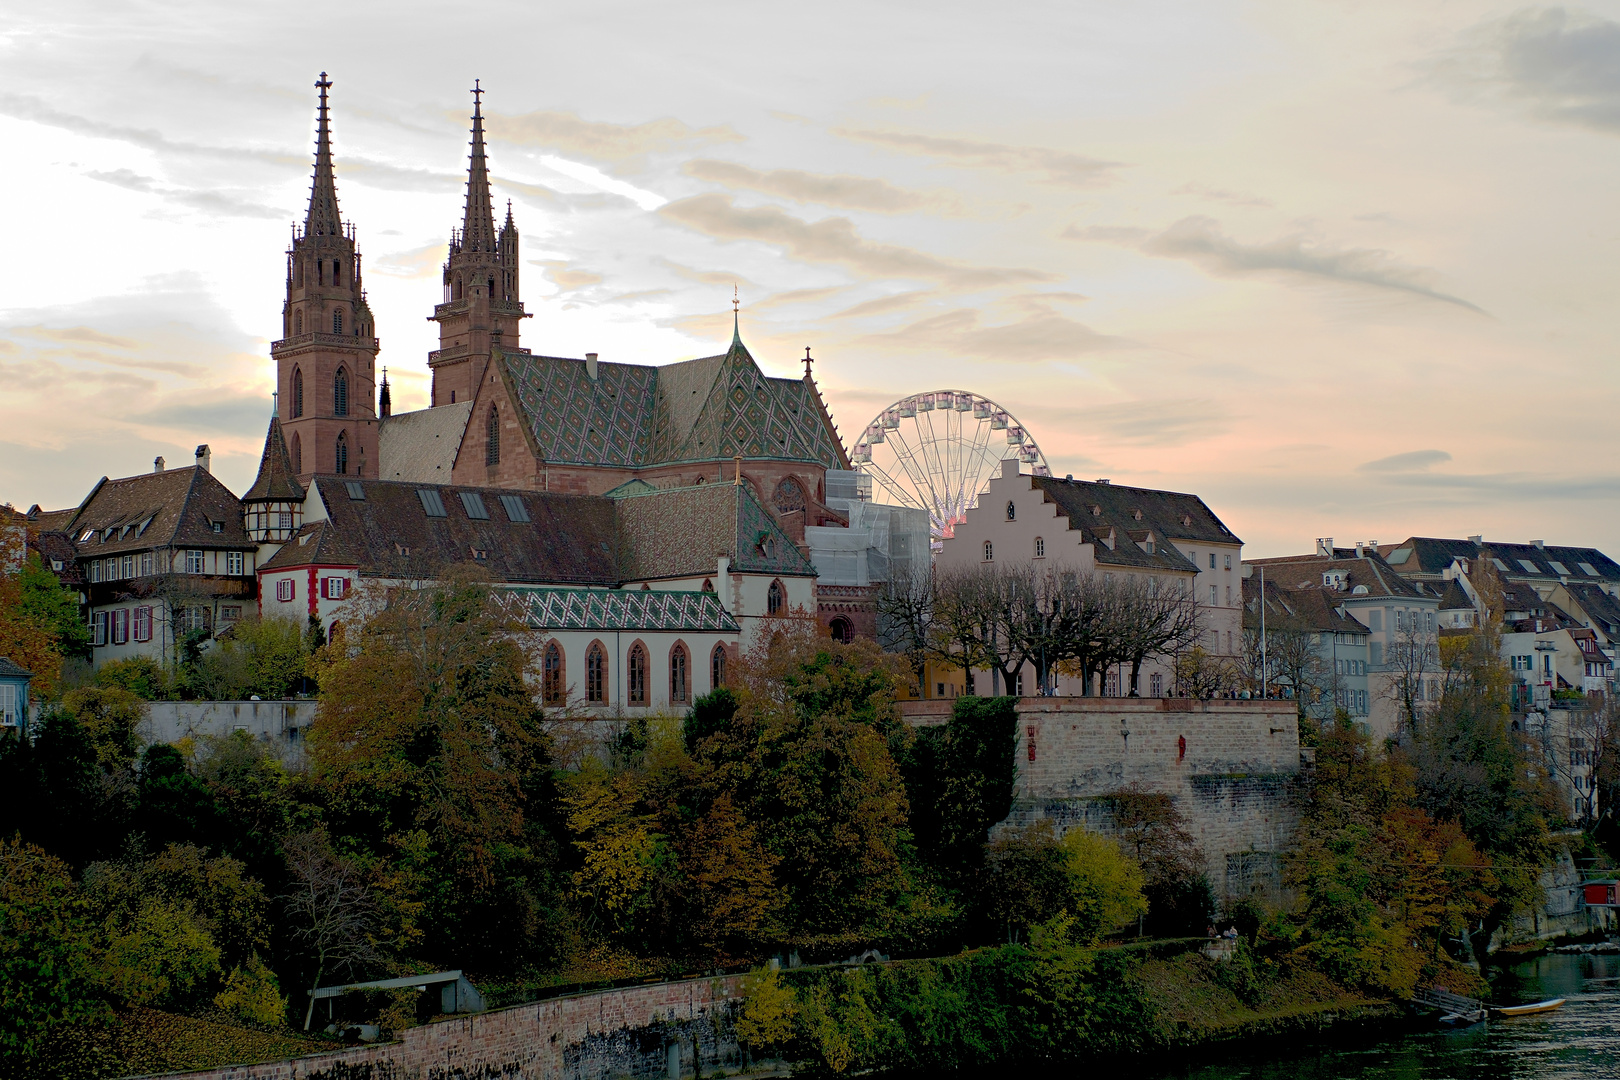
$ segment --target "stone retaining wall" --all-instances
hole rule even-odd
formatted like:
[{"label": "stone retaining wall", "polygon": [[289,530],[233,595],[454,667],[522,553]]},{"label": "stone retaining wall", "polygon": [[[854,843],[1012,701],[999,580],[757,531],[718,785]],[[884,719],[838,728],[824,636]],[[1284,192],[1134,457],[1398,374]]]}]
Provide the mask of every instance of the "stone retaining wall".
[{"label": "stone retaining wall", "polygon": [[[1219,896],[1242,896],[1255,889],[1272,894],[1279,889],[1279,854],[1287,848],[1299,817],[1292,796],[1301,761],[1295,705],[1287,701],[1041,697],[1020,699],[1014,806],[1004,824],[1023,825],[1047,818],[1063,828],[1079,825],[1105,833],[1114,827],[1104,797],[1129,785],[1172,795],[1205,859],[1211,884]],[[923,725],[945,722],[951,711],[950,701],[904,702],[901,707],[908,723]]]},{"label": "stone retaining wall", "polygon": [[730,1023],[738,1006],[740,975],[566,996],[406,1029],[395,1042],[328,1052],[285,1061],[235,1066],[168,1076],[181,1080],[596,1080],[711,1075],[719,1068],[740,1069],[742,1059]]},{"label": "stone retaining wall", "polygon": [[207,735],[228,736],[234,731],[243,730],[269,743],[277,755],[291,765],[302,759],[305,733],[316,717],[318,702],[307,699],[230,701],[155,701],[147,704],[147,720],[141,733],[147,743],[173,743],[185,738]]}]

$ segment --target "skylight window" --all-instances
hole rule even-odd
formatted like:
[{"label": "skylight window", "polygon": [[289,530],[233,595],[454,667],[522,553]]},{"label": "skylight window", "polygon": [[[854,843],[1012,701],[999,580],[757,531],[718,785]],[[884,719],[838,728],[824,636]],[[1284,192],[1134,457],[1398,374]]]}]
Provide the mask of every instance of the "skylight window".
[{"label": "skylight window", "polygon": [[417,493],[427,516],[442,518],[447,517],[447,512],[439,492],[433,489],[417,489]]},{"label": "skylight window", "polygon": [[353,501],[365,501],[365,491],[363,485],[356,481],[346,481],[345,485],[348,496]]},{"label": "skylight window", "polygon": [[1550,560],[1549,565],[1559,574],[1563,576],[1567,576],[1571,573],[1566,566],[1560,562]]},{"label": "skylight window", "polygon": [[79,539],[80,543],[88,542],[96,533],[96,529],[93,528],[84,530]]},{"label": "skylight window", "polygon": [[1594,567],[1590,563],[1584,562],[1578,562],[1578,567],[1584,574],[1595,577],[1600,576]]},{"label": "skylight window", "polygon": [[476,492],[459,492],[460,499],[467,515],[470,519],[489,520],[489,514],[480,494]]},{"label": "skylight window", "polygon": [[1491,561],[1499,571],[1506,572],[1510,569],[1500,558],[1492,557]]},{"label": "skylight window", "polygon": [[1524,559],[1520,559],[1516,560],[1527,573],[1539,574],[1543,572],[1538,566],[1530,560]]},{"label": "skylight window", "polygon": [[499,499],[510,522],[515,523],[529,523],[530,519],[523,501],[519,496],[511,495],[500,495]]}]

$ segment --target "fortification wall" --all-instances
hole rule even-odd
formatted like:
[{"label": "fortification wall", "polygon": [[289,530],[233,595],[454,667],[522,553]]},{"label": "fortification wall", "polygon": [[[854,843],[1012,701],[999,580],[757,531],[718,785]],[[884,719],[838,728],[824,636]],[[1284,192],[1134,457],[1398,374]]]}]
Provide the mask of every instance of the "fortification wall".
[{"label": "fortification wall", "polygon": [[[1061,828],[1080,826],[1107,833],[1114,828],[1105,797],[1129,785],[1172,795],[1205,859],[1211,883],[1218,896],[1242,896],[1254,889],[1274,893],[1279,887],[1279,856],[1287,847],[1299,817],[1292,791],[1302,763],[1294,703],[1285,701],[1043,697],[1020,699],[1014,807],[1003,825],[1024,825],[1048,818]],[[950,716],[950,701],[903,702],[903,714],[914,724],[942,723]]]},{"label": "fortification wall", "polygon": [[140,734],[147,743],[174,743],[183,738],[207,735],[226,736],[240,729],[269,743],[283,760],[293,763],[302,758],[305,735],[318,710],[318,702],[307,699],[292,700],[204,701],[156,701],[147,704],[147,719]]},{"label": "fortification wall", "polygon": [[719,1069],[738,1070],[743,1062],[729,1023],[738,1004],[740,977],[734,976],[567,996],[406,1029],[395,1042],[329,1052],[296,1059],[166,1075],[173,1080],[521,1080],[595,1080],[712,1075]]}]

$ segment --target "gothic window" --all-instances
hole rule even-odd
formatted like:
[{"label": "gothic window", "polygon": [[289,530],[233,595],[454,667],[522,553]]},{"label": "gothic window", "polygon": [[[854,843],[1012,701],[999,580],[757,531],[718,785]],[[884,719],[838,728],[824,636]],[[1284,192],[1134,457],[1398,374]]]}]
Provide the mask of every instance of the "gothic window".
[{"label": "gothic window", "polygon": [[832,620],[829,629],[833,640],[847,644],[853,639],[853,630],[850,621],[841,615]]},{"label": "gothic window", "polygon": [[291,416],[295,418],[303,416],[303,380],[301,369],[295,367],[292,377],[291,384],[292,394],[291,392]]},{"label": "gothic window", "polygon": [[780,581],[773,581],[769,588],[767,596],[767,614],[774,615],[781,613],[785,604],[785,593]]},{"label": "gothic window", "polygon": [[[339,285],[342,283],[341,278],[341,264],[339,260],[333,260],[333,285]],[[340,326],[335,327],[335,332],[341,332]]]},{"label": "gothic window", "polygon": [[339,368],[334,379],[333,390],[333,412],[335,416],[348,416],[348,382],[345,369]]},{"label": "gothic window", "polygon": [[1045,545],[1043,537],[1036,537],[1034,541],[1034,558],[1045,558]]},{"label": "gothic window", "polygon": [[803,490],[800,484],[794,479],[790,477],[779,482],[774,495],[773,502],[779,512],[786,513],[805,508],[805,500]]},{"label": "gothic window", "polygon": [[702,584],[701,591],[707,593],[714,593],[714,587],[711,579],[705,579]]},{"label": "gothic window", "polygon": [[1011,521],[1016,520],[1016,508],[1014,502],[1009,500],[1006,505],[1006,520]]},{"label": "gothic window", "polygon": [[346,433],[340,433],[336,442],[335,459],[335,471],[339,474],[347,474],[348,452]]},{"label": "gothic window", "polygon": [[724,644],[718,644],[714,647],[711,657],[711,690],[716,689],[725,685],[726,663],[726,650]]},{"label": "gothic window", "polygon": [[497,465],[500,460],[500,431],[498,411],[496,407],[492,405],[488,414],[486,434],[486,465]]},{"label": "gothic window", "polygon": [[542,671],[542,691],[543,701],[547,704],[557,705],[564,703],[564,676],[562,652],[557,642],[552,642],[547,645],[543,656]]},{"label": "gothic window", "polygon": [[589,703],[606,703],[606,685],[607,663],[604,649],[599,642],[592,642],[587,651],[586,658],[586,698]]},{"label": "gothic window", "polygon": [[495,280],[493,277],[488,280],[489,298],[494,299],[496,295],[495,284]]},{"label": "gothic window", "polygon": [[294,433],[292,445],[292,455],[293,466],[295,473],[303,473],[301,458],[301,439],[298,433]]},{"label": "gothic window", "polygon": [[294,322],[294,333],[300,336],[303,332],[303,312],[300,310],[295,313]]},{"label": "gothic window", "polygon": [[341,310],[336,310],[333,312],[332,329],[334,335],[342,335],[343,317]]},{"label": "gothic window", "polygon": [[689,656],[685,645],[678,642],[670,653],[670,688],[669,699],[671,704],[684,704],[688,702],[690,695],[689,668]]},{"label": "gothic window", "polygon": [[983,542],[983,560],[986,562],[993,561],[993,545],[991,541],[987,540]]},{"label": "gothic window", "polygon": [[648,704],[648,657],[645,647],[637,641],[630,650],[627,666],[627,703],[633,706]]}]

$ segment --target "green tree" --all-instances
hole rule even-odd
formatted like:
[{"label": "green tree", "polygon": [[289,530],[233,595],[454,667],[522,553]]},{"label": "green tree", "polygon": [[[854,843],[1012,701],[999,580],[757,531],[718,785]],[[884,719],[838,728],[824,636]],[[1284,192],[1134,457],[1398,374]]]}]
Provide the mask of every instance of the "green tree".
[{"label": "green tree", "polygon": [[1008,815],[1012,802],[1017,732],[1016,699],[961,696],[953,702],[951,718],[946,724],[920,728],[912,745],[900,757],[911,810],[909,821],[919,851],[925,862],[953,887],[962,888],[983,864],[983,853],[989,829]]},{"label": "green tree", "polygon": [[250,616],[235,623],[217,638],[212,648],[202,654],[188,673],[188,682],[195,696],[217,700],[234,700],[257,696],[264,698],[285,698],[304,680],[311,644],[302,626],[293,619]]},{"label": "green tree", "polygon": [[62,711],[75,718],[94,750],[98,764],[104,769],[128,768],[133,764],[139,752],[141,726],[146,719],[146,705],[139,697],[127,690],[97,686],[91,686],[67,692],[62,699]]},{"label": "green tree", "polygon": [[57,575],[44,567],[38,553],[30,553],[18,575],[20,590],[18,613],[21,617],[46,630],[55,641],[58,652],[64,657],[88,657],[91,634],[86,620],[81,616],[79,599],[77,593],[63,585]]},{"label": "green tree", "polygon": [[1145,914],[1148,906],[1143,892],[1145,879],[1141,868],[1110,839],[1080,828],[1067,830],[1060,842],[1065,874],[1065,911],[1074,918],[1073,935],[1082,942],[1090,943]]},{"label": "green tree", "polygon": [[0,841],[0,1059],[27,1060],[36,1056],[49,1042],[52,1032],[64,1023],[92,1020],[104,1015],[104,1007],[91,986],[91,924],[66,864],[34,845],[15,839]]},{"label": "green tree", "polygon": [[370,858],[391,858],[397,838],[419,831],[430,837],[435,882],[422,897],[429,944],[464,961],[504,965],[523,962],[547,947],[545,912],[555,901],[550,838],[537,824],[552,815],[550,744],[537,698],[537,673],[516,626],[504,616],[483,582],[454,577],[439,586],[399,592],[389,603],[336,634],[312,662],[320,687],[321,709],[308,740],[318,783],[328,798],[333,831]]},{"label": "green tree", "polygon": [[162,665],[150,657],[137,656],[103,663],[96,671],[96,682],[99,686],[125,690],[146,701],[165,700],[170,696],[170,680]]}]

